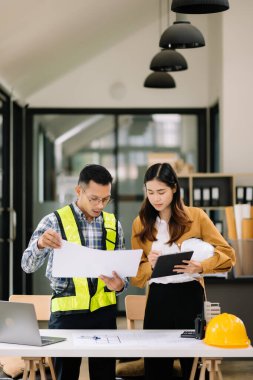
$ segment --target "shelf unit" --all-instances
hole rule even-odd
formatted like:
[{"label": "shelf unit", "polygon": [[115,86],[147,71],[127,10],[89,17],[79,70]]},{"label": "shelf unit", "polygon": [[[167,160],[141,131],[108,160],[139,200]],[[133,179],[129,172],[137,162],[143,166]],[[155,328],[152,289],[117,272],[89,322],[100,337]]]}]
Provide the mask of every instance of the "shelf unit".
[{"label": "shelf unit", "polygon": [[[223,227],[221,231],[226,238],[227,235],[227,229],[225,217],[225,207],[232,206],[237,203],[237,194],[236,190],[239,185],[244,188],[249,187],[253,187],[253,173],[239,173],[235,174],[217,173],[194,173],[182,176],[178,176],[180,187],[183,187],[183,196],[185,204],[189,206],[194,206],[203,208],[209,215],[216,225],[216,223],[222,224]],[[218,199],[212,199],[211,194],[211,189],[218,188]],[[205,188],[208,196],[208,188],[210,197],[208,202],[208,199],[203,200],[203,194]],[[199,192],[201,196],[200,201],[194,198]],[[197,188],[199,191],[195,192]]]},{"label": "shelf unit", "polygon": [[[212,209],[216,210],[233,204],[235,195],[234,188],[234,176],[232,175],[216,173],[195,173],[188,176],[178,176],[180,185],[184,190],[184,201],[186,205],[193,206],[201,207],[207,209]],[[200,201],[198,205],[194,199],[194,191],[199,188],[203,194],[203,189],[211,189],[214,188],[219,188],[219,197],[214,206],[210,196],[210,201],[208,205],[203,204],[203,201]]]}]

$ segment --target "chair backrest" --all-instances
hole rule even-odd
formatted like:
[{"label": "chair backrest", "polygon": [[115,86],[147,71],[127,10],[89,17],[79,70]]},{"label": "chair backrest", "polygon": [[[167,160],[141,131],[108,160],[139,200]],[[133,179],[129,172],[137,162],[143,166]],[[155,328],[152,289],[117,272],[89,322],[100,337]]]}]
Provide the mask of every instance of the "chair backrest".
[{"label": "chair backrest", "polygon": [[135,321],[140,320],[144,320],[145,309],[146,305],[146,296],[144,295],[127,295],[125,298],[125,304],[127,323],[127,328],[130,329],[134,329],[135,327]]},{"label": "chair backrest", "polygon": [[38,321],[48,321],[50,318],[50,311],[51,295],[18,295],[14,294],[9,297],[9,301],[13,302],[17,302],[30,303],[34,304],[36,315]]}]

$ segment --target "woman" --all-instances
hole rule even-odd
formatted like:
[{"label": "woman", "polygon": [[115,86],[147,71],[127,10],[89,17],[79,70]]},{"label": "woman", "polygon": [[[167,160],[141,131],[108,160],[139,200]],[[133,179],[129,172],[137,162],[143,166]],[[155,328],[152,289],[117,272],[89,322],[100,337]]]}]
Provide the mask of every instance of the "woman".
[{"label": "woman", "polygon": [[[142,248],[143,253],[138,272],[136,277],[132,278],[132,284],[139,287],[144,287],[148,281],[150,285],[144,320],[144,329],[193,329],[196,315],[202,313],[203,307],[204,293],[203,289],[204,285],[202,275],[209,273],[228,272],[235,263],[235,253],[216,228],[205,212],[199,208],[185,206],[180,196],[180,188],[177,176],[170,164],[165,163],[154,165],[148,168],[144,178],[144,183],[147,196],[143,203],[138,217],[134,220],[132,228],[132,249]],[[159,255],[176,253],[190,249],[194,250],[194,255],[190,261],[184,260],[182,264],[174,267],[175,275],[150,280],[153,269]],[[145,378],[149,380],[172,378],[173,358],[146,358],[145,363]],[[193,359],[180,359],[183,377],[185,379],[189,379]],[[197,252],[195,257],[195,247]]]}]

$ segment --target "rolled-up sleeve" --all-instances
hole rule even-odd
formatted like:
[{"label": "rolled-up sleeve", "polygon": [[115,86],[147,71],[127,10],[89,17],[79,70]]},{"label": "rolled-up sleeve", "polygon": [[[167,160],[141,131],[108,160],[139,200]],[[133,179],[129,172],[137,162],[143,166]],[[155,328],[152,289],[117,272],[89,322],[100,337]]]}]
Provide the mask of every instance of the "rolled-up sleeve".
[{"label": "rolled-up sleeve", "polygon": [[234,250],[219,232],[215,226],[212,221],[205,212],[201,209],[193,209],[193,215],[191,215],[193,222],[190,230],[191,236],[189,237],[197,237],[210,244],[214,247],[214,255],[211,257],[201,262],[203,273],[204,274],[227,272],[232,269],[233,265],[235,265],[235,252]]},{"label": "rolled-up sleeve", "polygon": [[27,248],[22,255],[21,264],[22,269],[27,273],[32,273],[34,272],[43,265],[46,259],[53,251],[53,249],[47,248],[40,250],[37,244],[40,237],[47,229],[51,228],[55,230],[56,232],[60,232],[57,220],[54,214],[52,213],[42,219],[38,225],[31,238]]},{"label": "rolled-up sleeve", "polygon": [[150,264],[148,260],[148,255],[151,247],[151,243],[150,242],[142,243],[137,235],[140,231],[142,227],[138,216],[134,221],[132,227],[132,237],[131,239],[132,249],[142,249],[143,251],[139,266],[138,271],[136,276],[131,278],[131,285],[136,286],[141,288],[145,287],[145,286],[147,282],[150,278],[152,273],[152,269]]}]

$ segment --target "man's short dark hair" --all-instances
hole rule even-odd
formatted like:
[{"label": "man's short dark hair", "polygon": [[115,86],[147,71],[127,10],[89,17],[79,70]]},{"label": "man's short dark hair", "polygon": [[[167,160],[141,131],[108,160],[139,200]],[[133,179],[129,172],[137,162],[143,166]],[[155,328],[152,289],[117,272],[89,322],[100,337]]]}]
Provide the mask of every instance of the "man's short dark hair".
[{"label": "man's short dark hair", "polygon": [[87,186],[91,180],[98,184],[105,185],[112,183],[113,179],[109,171],[104,167],[100,165],[95,164],[92,164],[85,166],[80,173],[78,183],[79,184],[84,182]]}]

